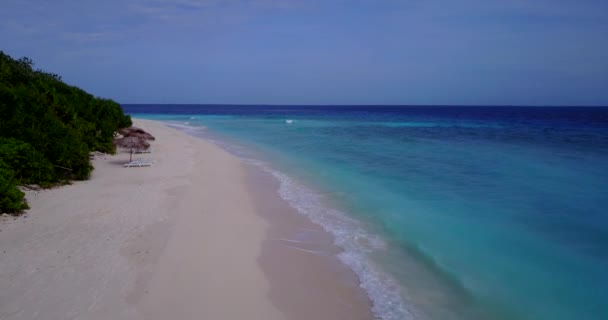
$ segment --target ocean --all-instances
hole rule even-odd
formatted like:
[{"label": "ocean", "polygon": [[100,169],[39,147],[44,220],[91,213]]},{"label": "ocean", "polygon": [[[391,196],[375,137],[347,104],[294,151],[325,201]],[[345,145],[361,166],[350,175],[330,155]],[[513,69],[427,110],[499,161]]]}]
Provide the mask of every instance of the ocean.
[{"label": "ocean", "polygon": [[532,319],[536,320],[587,319],[608,319],[608,108],[564,107],[512,107],[320,106],[143,105],[123,105],[126,112],[138,118],[161,120],[212,140],[273,176],[280,184],[279,194],[293,207],[330,232],[343,251],[338,257],[356,273],[373,303],[373,312],[379,319]]}]

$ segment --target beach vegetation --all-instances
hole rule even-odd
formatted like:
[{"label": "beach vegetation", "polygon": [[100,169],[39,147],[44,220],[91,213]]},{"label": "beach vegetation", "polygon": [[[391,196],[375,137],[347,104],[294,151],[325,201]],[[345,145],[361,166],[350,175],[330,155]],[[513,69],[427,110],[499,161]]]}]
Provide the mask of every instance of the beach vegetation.
[{"label": "beach vegetation", "polygon": [[0,208],[2,213],[16,214],[21,212],[24,210],[29,208],[24,198],[25,194],[17,188],[17,182],[14,178],[14,173],[7,164],[0,160]]},{"label": "beach vegetation", "polygon": [[48,186],[56,182],[58,178],[55,174],[52,166],[48,159],[40,152],[35,149],[28,143],[12,138],[0,138],[0,159],[2,159],[5,165],[11,169],[14,179],[21,184],[38,184],[42,186]]},{"label": "beach vegetation", "polygon": [[90,152],[95,151],[114,154],[115,148],[113,142],[114,134],[119,128],[128,127],[132,124],[130,117],[125,115],[120,105],[114,101],[96,97],[77,87],[66,84],[58,75],[34,69],[34,62],[28,58],[14,59],[0,51],[0,159],[3,163],[2,179],[0,191],[0,212],[7,212],[20,207],[15,202],[25,204],[16,185],[35,184],[45,187],[71,180],[82,180],[88,178],[93,168],[89,158]]}]

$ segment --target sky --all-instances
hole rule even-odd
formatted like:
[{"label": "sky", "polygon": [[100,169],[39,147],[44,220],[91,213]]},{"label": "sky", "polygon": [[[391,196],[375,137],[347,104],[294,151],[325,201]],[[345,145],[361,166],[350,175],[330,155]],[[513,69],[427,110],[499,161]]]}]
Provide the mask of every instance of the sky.
[{"label": "sky", "polygon": [[124,103],[293,104],[513,105],[608,105],[608,0],[227,0],[2,0],[0,11],[0,50],[16,58],[26,56],[34,60],[36,67],[62,76],[65,81],[97,95]]}]

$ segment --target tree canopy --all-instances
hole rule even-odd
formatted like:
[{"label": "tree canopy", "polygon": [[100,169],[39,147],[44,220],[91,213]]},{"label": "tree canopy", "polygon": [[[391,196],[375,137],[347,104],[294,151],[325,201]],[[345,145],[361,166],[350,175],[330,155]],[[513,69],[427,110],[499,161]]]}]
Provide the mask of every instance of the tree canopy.
[{"label": "tree canopy", "polygon": [[90,152],[95,150],[113,154],[115,150],[112,140],[115,132],[120,128],[131,126],[131,118],[125,115],[120,105],[115,101],[95,97],[81,89],[64,83],[58,75],[34,69],[32,60],[25,58],[16,60],[0,51],[0,212],[18,212],[25,208],[23,194],[16,186],[22,184],[35,184],[45,187],[65,181],[87,179],[93,169],[89,159]]}]

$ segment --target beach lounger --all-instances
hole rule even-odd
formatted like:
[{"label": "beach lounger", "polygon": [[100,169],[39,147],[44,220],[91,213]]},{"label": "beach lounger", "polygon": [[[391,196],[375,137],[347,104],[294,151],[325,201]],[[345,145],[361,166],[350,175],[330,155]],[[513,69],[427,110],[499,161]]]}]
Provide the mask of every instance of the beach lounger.
[{"label": "beach lounger", "polygon": [[135,160],[128,163],[124,164],[124,167],[150,167],[152,166],[154,162],[153,160],[148,161],[136,160]]}]

